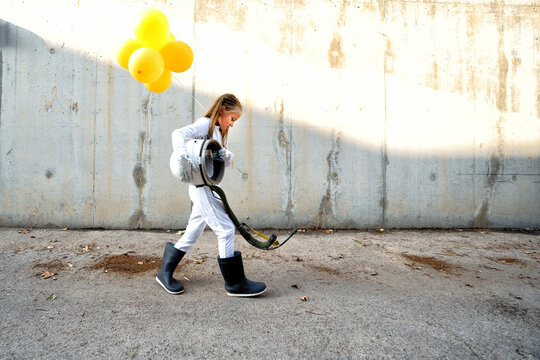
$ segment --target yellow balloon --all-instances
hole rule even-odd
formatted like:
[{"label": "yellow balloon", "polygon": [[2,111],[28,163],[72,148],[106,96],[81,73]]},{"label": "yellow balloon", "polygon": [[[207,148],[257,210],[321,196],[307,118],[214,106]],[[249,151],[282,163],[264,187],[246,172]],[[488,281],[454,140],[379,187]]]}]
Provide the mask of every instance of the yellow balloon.
[{"label": "yellow balloon", "polygon": [[158,50],[166,44],[169,36],[169,24],[167,18],[160,10],[154,9],[148,9],[140,13],[136,21],[135,28],[135,33],[137,40],[139,40],[143,46],[151,47]]},{"label": "yellow balloon", "polygon": [[157,80],[153,82],[144,84],[146,88],[152,92],[156,93],[160,93],[166,91],[170,86],[172,82],[172,76],[171,72],[165,69],[163,72],[162,76]]},{"label": "yellow balloon", "polygon": [[126,69],[130,68],[129,67],[129,59],[133,52],[143,46],[135,39],[129,39],[123,41],[117,48],[115,53],[116,59],[120,66]]},{"label": "yellow balloon", "polygon": [[162,56],[157,50],[147,47],[143,47],[134,51],[129,60],[129,70],[132,76],[137,80],[143,83],[150,83],[160,78],[164,70],[164,62]]},{"label": "yellow balloon", "polygon": [[172,42],[168,42],[160,51],[165,63],[165,67],[171,71],[176,72],[183,72],[189,69],[193,62],[193,51],[189,45],[181,41],[174,41]]},{"label": "yellow balloon", "polygon": [[168,38],[167,42],[176,41],[176,40],[175,36],[171,33],[170,32]]}]

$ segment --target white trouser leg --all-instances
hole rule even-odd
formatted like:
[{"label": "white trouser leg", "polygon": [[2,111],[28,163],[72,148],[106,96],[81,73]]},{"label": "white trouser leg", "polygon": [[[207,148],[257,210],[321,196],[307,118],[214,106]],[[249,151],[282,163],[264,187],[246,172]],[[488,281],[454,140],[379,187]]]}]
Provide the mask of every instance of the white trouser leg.
[{"label": "white trouser leg", "polygon": [[195,186],[189,186],[189,196],[193,203],[193,209],[185,232],[181,239],[176,243],[175,247],[182,251],[187,252],[200,237],[206,225],[208,225],[218,237],[218,249],[220,258],[234,257],[234,241],[235,227],[229,216],[226,212],[220,200],[214,197],[211,190],[207,187],[196,188]]},{"label": "white trouser leg", "polygon": [[185,232],[183,235],[174,246],[176,248],[186,253],[200,237],[206,226],[206,224],[201,214],[198,205],[194,204]]},{"label": "white trouser leg", "polygon": [[218,238],[218,248],[220,258],[234,257],[234,241],[235,227],[229,216],[226,212],[220,200],[212,195],[212,191],[207,187],[203,187],[201,188],[196,188],[193,195],[195,195],[200,205],[199,209],[204,220],[217,236]]}]

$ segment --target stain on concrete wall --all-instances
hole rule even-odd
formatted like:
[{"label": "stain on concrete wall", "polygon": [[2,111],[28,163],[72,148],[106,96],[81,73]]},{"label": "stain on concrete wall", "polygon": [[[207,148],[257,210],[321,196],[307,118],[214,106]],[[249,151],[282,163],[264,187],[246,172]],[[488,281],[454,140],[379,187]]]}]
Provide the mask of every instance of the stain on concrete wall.
[{"label": "stain on concrete wall", "polygon": [[246,12],[249,4],[231,0],[212,0],[210,1],[196,1],[195,14],[195,22],[217,22],[222,23],[232,30],[236,31],[240,31],[244,30],[244,21],[246,18]]},{"label": "stain on concrete wall", "polygon": [[287,127],[285,121],[284,106],[283,99],[279,106],[279,114],[278,125],[276,128],[275,142],[278,146],[277,152],[282,154],[280,155],[284,160],[284,169],[282,169],[288,176],[287,188],[284,190],[286,194],[286,201],[285,214],[289,223],[293,223],[294,219],[293,210],[294,206],[292,192],[292,165],[291,163],[292,149],[290,127]]},{"label": "stain on concrete wall", "polygon": [[337,26],[330,44],[328,52],[329,63],[332,68],[342,68],[344,64],[345,54],[343,54],[341,33],[346,25],[346,19],[347,1],[343,0],[340,6],[338,17]]},{"label": "stain on concrete wall", "polygon": [[316,228],[332,228],[332,225],[336,223],[339,207],[335,198],[336,188],[339,184],[340,180],[339,176],[340,170],[341,135],[339,131],[333,130],[331,136],[331,147],[326,158],[327,167],[326,184],[326,191],[320,201],[317,223]]}]

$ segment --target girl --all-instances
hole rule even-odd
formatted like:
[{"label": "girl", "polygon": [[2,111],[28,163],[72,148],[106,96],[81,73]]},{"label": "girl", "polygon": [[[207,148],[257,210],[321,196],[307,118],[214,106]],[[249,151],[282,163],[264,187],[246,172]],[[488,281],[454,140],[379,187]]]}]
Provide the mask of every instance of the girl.
[{"label": "girl", "polygon": [[[193,205],[188,224],[184,234],[176,244],[168,242],[165,248],[161,267],[156,278],[157,282],[168,292],[172,294],[181,294],[184,290],[182,285],[172,277],[173,273],[178,264],[185,254],[199,238],[207,224],[218,237],[218,263],[225,282],[225,288],[229,296],[254,296],[262,294],[266,289],[266,284],[259,282],[254,282],[247,279],[244,273],[241,253],[234,250],[234,242],[235,226],[226,212],[220,200],[215,198],[208,186],[197,187],[189,185],[189,195]],[[172,136],[173,151],[179,149],[180,162],[180,179],[184,181],[191,181],[191,163],[184,144],[187,139],[207,136],[218,141],[223,147],[220,152],[226,166],[230,165],[234,156],[231,152],[226,149],[228,132],[242,115],[242,107],[240,101],[232,94],[225,94],[217,98],[204,117],[199,119],[195,123],[173,131]]]}]

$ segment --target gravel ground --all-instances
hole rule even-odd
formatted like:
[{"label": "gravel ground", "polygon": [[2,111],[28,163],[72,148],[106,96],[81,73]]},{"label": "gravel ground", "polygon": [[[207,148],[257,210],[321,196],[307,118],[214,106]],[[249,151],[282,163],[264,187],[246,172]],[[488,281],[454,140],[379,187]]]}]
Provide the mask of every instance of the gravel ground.
[{"label": "gravel ground", "polygon": [[169,295],[155,281],[165,243],[179,238],[175,231],[114,231],[0,228],[0,327],[3,335],[0,340],[0,359],[156,359],[205,358],[338,359],[540,359],[540,232],[454,231],[309,231],[298,234],[279,250],[262,251],[252,247],[237,235],[235,247],[243,252],[246,273],[251,280],[266,281],[269,290],[258,298],[233,298],[226,295],[216,258],[217,242],[213,233],[207,230],[174,273],[187,289],[182,295]]}]

